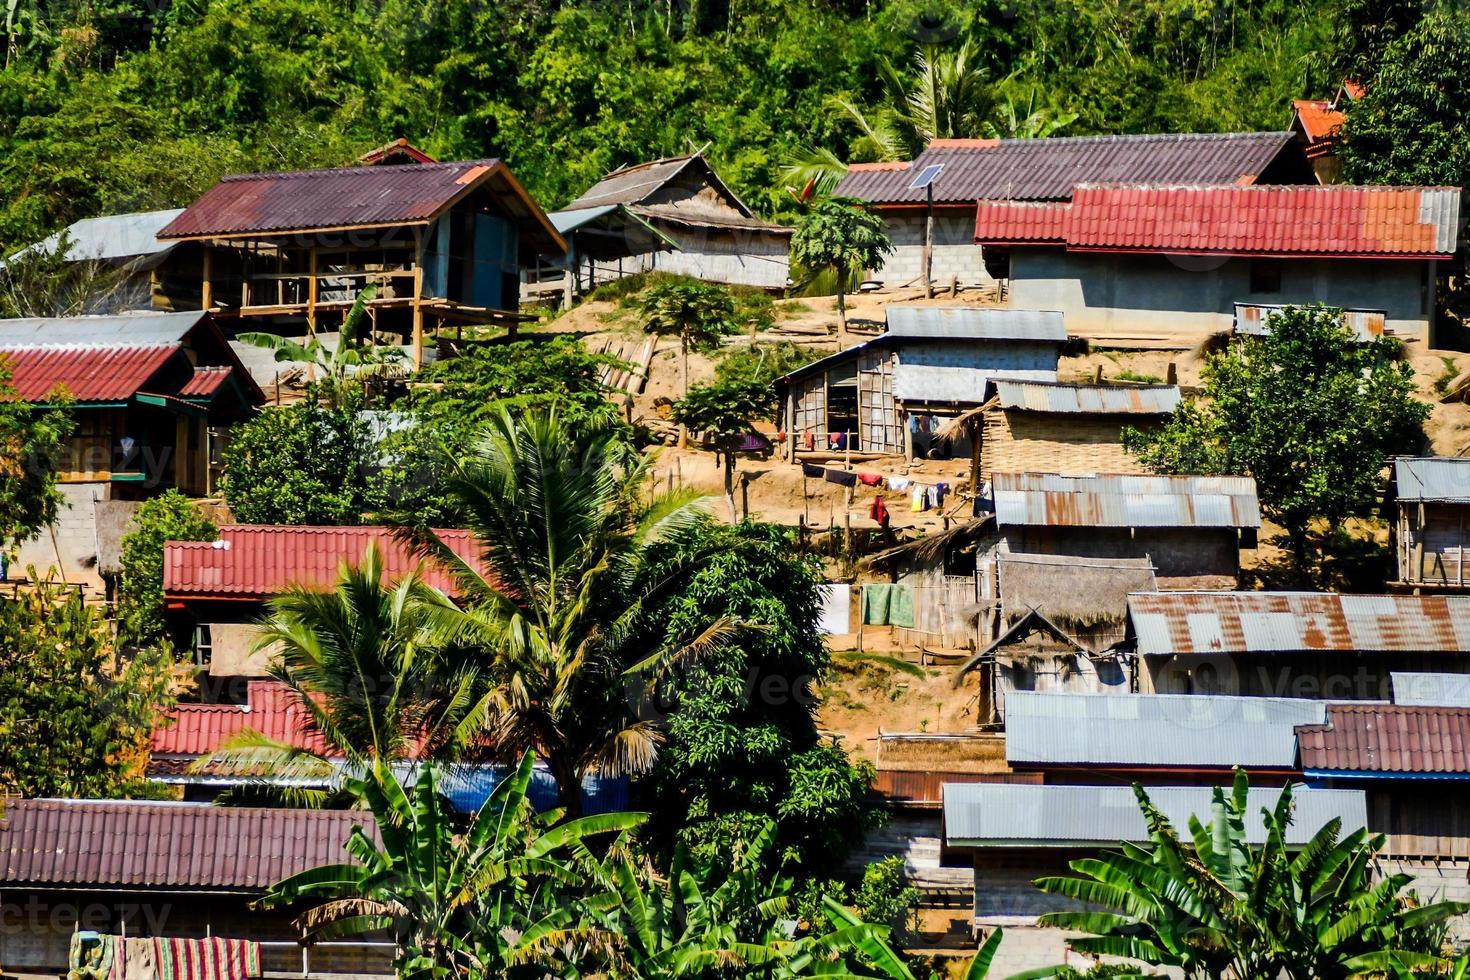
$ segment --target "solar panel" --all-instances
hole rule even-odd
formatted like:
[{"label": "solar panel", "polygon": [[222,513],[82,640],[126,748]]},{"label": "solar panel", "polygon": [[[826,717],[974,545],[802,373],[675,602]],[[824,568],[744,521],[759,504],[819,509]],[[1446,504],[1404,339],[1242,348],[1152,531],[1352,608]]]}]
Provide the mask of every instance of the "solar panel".
[{"label": "solar panel", "polygon": [[937,178],[943,169],[945,164],[932,164],[925,167],[914,179],[910,186],[911,189],[923,189],[929,187]]}]

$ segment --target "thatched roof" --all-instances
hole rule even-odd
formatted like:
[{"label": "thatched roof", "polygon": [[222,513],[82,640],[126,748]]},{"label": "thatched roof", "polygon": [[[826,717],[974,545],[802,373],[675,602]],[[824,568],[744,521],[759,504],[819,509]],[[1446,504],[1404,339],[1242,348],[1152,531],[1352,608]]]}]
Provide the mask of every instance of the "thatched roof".
[{"label": "thatched roof", "polygon": [[865,567],[871,567],[899,560],[926,562],[941,559],[949,546],[978,540],[983,532],[994,529],[994,514],[989,514],[967,523],[958,525],[940,533],[926,536],[886,549],[864,558],[860,564]]},{"label": "thatched roof", "polygon": [[945,442],[949,442],[966,435],[971,426],[978,424],[983,417],[985,413],[997,407],[1000,403],[998,398],[993,396],[981,405],[966,411],[955,417],[945,421],[935,430],[935,438]]},{"label": "thatched roof", "polygon": [[1050,555],[1003,553],[998,556],[998,583],[1003,615],[1008,621],[1032,609],[1039,610],[1051,620],[1074,627],[1091,627],[1101,623],[1123,623],[1127,613],[1127,596],[1131,593],[1157,591],[1154,567],[1148,559],[1109,558],[1105,559]]}]

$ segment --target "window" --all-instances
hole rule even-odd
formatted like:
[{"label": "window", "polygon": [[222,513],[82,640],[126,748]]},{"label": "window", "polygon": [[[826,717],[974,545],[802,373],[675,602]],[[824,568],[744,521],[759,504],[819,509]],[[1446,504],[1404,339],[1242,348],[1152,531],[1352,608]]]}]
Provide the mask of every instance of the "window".
[{"label": "window", "polygon": [[197,624],[194,631],[194,648],[196,665],[200,668],[207,670],[212,659],[212,642],[211,629],[208,624]]},{"label": "window", "polygon": [[1282,276],[1281,262],[1272,260],[1253,260],[1250,265],[1250,292],[1254,294],[1277,294],[1281,292]]}]

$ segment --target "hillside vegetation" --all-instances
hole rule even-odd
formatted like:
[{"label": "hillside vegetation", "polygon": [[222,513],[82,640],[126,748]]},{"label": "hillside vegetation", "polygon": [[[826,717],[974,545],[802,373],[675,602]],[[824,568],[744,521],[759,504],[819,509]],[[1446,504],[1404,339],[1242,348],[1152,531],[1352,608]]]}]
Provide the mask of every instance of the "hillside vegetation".
[{"label": "hillside vegetation", "polygon": [[[838,103],[870,108],[883,99],[883,60],[907,76],[924,46],[951,52],[968,40],[984,86],[979,111],[959,136],[1285,128],[1292,96],[1330,96],[1342,69],[1374,42],[1358,26],[1385,24],[1386,13],[1353,0],[1299,4],[1285,0],[1145,0],[927,3],[907,0],[177,0],[106,0],[84,3],[15,0],[7,6],[4,68],[0,72],[0,251],[7,252],[78,216],[185,204],[223,173],[347,164],[366,150],[402,134],[441,158],[503,157],[547,208],[561,206],[612,166],[704,147],[721,171],[760,212],[778,216],[796,207],[780,176],[783,163],[817,148],[846,161],[864,157],[860,125]],[[1354,43],[1334,44],[1334,29]]]}]

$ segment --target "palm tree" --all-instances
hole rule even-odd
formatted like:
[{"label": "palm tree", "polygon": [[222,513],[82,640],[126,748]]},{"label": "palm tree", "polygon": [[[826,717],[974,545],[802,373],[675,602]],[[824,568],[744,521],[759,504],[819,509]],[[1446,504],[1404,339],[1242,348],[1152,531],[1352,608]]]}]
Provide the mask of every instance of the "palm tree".
[{"label": "palm tree", "polygon": [[348,790],[373,812],[377,839],[358,826],[344,845],[353,862],[308,869],[276,884],[260,902],[267,907],[319,902],[297,920],[305,938],[314,941],[380,930],[390,931],[396,944],[395,974],[406,980],[455,976],[540,977],[548,974],[542,963],[569,939],[582,938],[571,897],[584,884],[589,842],[598,836],[626,834],[644,822],[642,813],[604,814],[556,824],[536,814],[527,796],[534,760],[528,753],[464,828],[458,827],[442,804],[434,765],[417,768],[407,788],[385,760],[376,760],[361,777],[348,781]]},{"label": "palm tree", "polygon": [[[579,812],[583,776],[590,771],[616,775],[644,772],[652,766],[661,736],[657,724],[632,717],[646,680],[684,659],[710,652],[732,636],[739,625],[723,619],[697,625],[686,636],[645,629],[644,613],[697,566],[703,555],[690,547],[655,577],[651,548],[706,519],[700,498],[686,491],[647,496],[648,461],[631,450],[612,432],[567,427],[555,409],[537,409],[514,419],[503,405],[492,414],[483,439],[456,463],[444,490],[484,548],[480,565],[460,559],[427,528],[403,532],[455,575],[467,608],[442,614],[443,628],[458,641],[481,650],[488,691],[483,699],[487,747],[502,759],[515,759],[528,750],[545,760],[557,783],[563,807]],[[649,633],[659,634],[658,647],[647,648]]]},{"label": "palm tree", "polygon": [[1376,877],[1372,863],[1385,838],[1361,829],[1340,837],[1341,820],[1328,821],[1299,852],[1286,849],[1286,832],[1291,819],[1291,787],[1284,788],[1274,808],[1262,810],[1266,841],[1258,848],[1248,844],[1245,831],[1248,782],[1239,770],[1231,793],[1216,787],[1208,826],[1192,816],[1184,840],[1141,788],[1135,787],[1150,833],[1149,846],[1125,844],[1120,852],[1072,862],[1076,876],[1040,879],[1039,889],[1085,902],[1101,910],[1045,914],[1041,923],[1091,934],[1069,944],[1089,954],[1125,957],[1179,969],[1190,978],[1287,976],[1293,980],[1338,980],[1364,973],[1452,969],[1443,956],[1443,923],[1470,908],[1470,902],[1421,905],[1403,891],[1412,879],[1404,874]]},{"label": "palm tree", "polygon": [[289,687],[310,727],[302,734],[320,737],[317,751],[298,743],[276,741],[249,729],[194,764],[197,770],[251,776],[287,802],[318,806],[330,795],[320,789],[278,788],[336,782],[342,763],[358,770],[378,760],[450,758],[460,755],[480,734],[484,709],[483,672],[465,652],[439,641],[435,632],[441,619],[455,607],[445,595],[426,584],[416,569],[394,584],[386,582],[382,554],[370,544],[359,566],[342,565],[336,588],[328,593],[294,588],[269,601],[269,614],[261,625],[258,648],[278,646],[280,653],[269,665],[270,676]]}]

